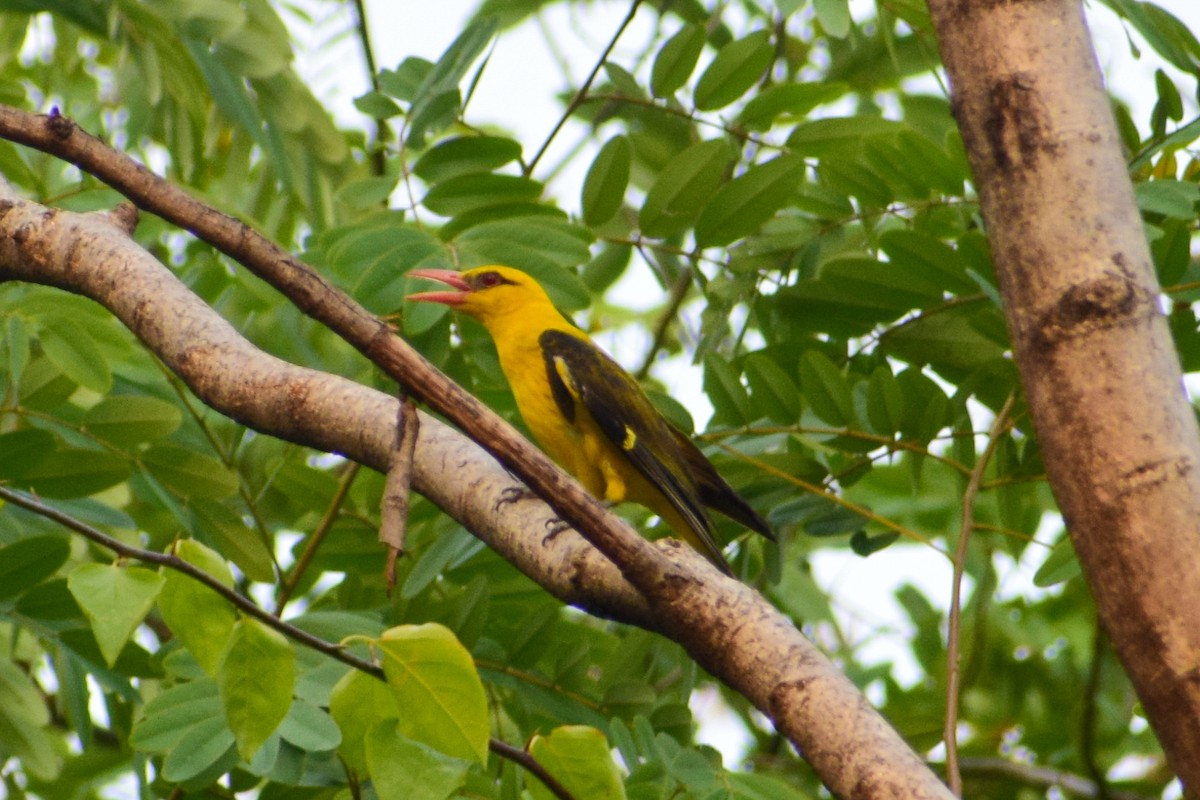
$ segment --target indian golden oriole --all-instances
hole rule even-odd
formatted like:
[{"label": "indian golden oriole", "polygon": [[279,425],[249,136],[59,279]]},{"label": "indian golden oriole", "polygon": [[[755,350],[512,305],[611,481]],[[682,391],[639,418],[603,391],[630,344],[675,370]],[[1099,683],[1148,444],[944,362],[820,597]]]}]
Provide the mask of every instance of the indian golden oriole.
[{"label": "indian golden oriole", "polygon": [[454,289],[409,295],[408,300],[445,304],[480,321],[494,340],[501,365],[524,421],[546,452],[596,497],[615,504],[628,500],[644,505],[669,524],[674,531],[728,575],[731,571],[716,542],[714,527],[703,506],[711,508],[774,541],[774,536],[766,521],[735,492],[688,437],[669,423],[654,407],[636,380],[559,312],[541,286],[526,273],[509,267],[485,266],[462,272],[427,269],[411,270],[408,275],[438,281]]}]

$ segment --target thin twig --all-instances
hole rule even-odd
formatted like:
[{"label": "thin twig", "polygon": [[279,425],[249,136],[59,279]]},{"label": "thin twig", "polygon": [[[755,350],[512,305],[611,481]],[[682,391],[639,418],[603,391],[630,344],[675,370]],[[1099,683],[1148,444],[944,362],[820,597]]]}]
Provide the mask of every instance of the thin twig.
[{"label": "thin twig", "polygon": [[201,569],[174,555],[161,553],[128,545],[77,519],[24,494],[0,486],[0,499],[52,520],[120,556],[165,567],[183,573],[203,584],[237,607],[241,611],[291,639],[377,678],[384,679],[381,668],[353,655],[340,646],[323,640],[297,627],[284,622]]},{"label": "thin twig", "polygon": [[339,513],[351,486],[362,466],[356,462],[349,462],[339,481],[338,486],[329,506],[308,540],[303,551],[289,572],[282,578],[276,601],[275,616],[279,616],[295,591],[303,575],[310,565],[319,547],[330,530]]},{"label": "thin twig", "polygon": [[1003,433],[1009,425],[1009,416],[1017,398],[1015,392],[1010,394],[995,418],[988,435],[988,441],[984,451],[974,466],[963,494],[961,530],[953,561],[953,576],[948,625],[947,662],[947,695],[944,734],[947,780],[950,789],[957,796],[962,797],[962,780],[958,757],[957,742],[960,666],[961,588],[970,537],[974,527],[974,503],[983,479],[983,475]]},{"label": "thin twig", "polygon": [[665,115],[681,118],[696,124],[716,129],[731,137],[754,145],[762,149],[785,152],[789,152],[789,147],[785,144],[774,143],[739,128],[728,125],[722,122],[698,116],[695,111],[675,107],[650,99],[616,93],[598,93],[587,96],[582,102],[600,102],[621,103],[659,112]]},{"label": "thin twig", "polygon": [[1080,757],[1088,773],[1096,784],[1097,791],[1095,796],[1101,800],[1110,800],[1110,791],[1104,771],[1100,766],[1097,759],[1095,738],[1096,734],[1097,707],[1103,663],[1107,638],[1098,618],[1096,621],[1090,665],[1083,695],[1084,704],[1080,724]]},{"label": "thin twig", "polygon": [[[365,5],[365,0],[353,0],[357,21],[355,26],[368,74],[368,79],[375,93],[381,91],[378,75],[378,69],[370,36]],[[392,130],[385,119],[375,119],[376,133],[374,150],[370,153],[372,174],[382,176],[386,174],[386,148],[384,141],[390,137]]]},{"label": "thin twig", "polygon": [[821,497],[831,503],[851,511],[862,517],[904,537],[929,547],[949,560],[951,556],[929,539],[910,529],[861,505],[829,491],[824,488],[778,468],[764,460],[753,457],[721,442],[715,442],[718,448],[740,460],[756,467],[766,473],[784,480],[810,493]]},{"label": "thin twig", "polygon": [[489,750],[500,757],[506,758],[521,766],[534,775],[560,800],[574,800],[573,795],[560,783],[527,751],[492,737],[489,741]]},{"label": "thin twig", "polygon": [[1043,788],[1057,787],[1065,792],[1077,797],[1113,800],[1152,800],[1151,796],[1121,790],[1109,790],[1107,795],[1102,795],[1096,783],[1078,775],[1048,767],[1024,764],[997,757],[963,757],[959,768],[970,777],[987,778],[1008,778],[1032,787]]},{"label": "thin twig", "polygon": [[636,378],[640,381],[646,378],[659,352],[664,346],[666,338],[671,322],[675,320],[691,286],[690,272],[684,272],[671,288],[668,304],[658,318],[654,327],[652,343],[641,366],[636,373]]},{"label": "thin twig", "polygon": [[636,14],[642,0],[633,0],[629,12],[621,23],[585,81],[566,108],[554,127],[534,157],[527,165],[524,171],[526,177],[531,175],[535,167],[566,122],[586,97],[591,86],[621,36]]},{"label": "thin twig", "polygon": [[[340,646],[321,639],[272,615],[201,569],[175,556],[128,545],[71,516],[26,495],[0,485],[0,499],[49,519],[122,557],[158,565],[182,573],[206,586],[233,604],[244,613],[255,618],[297,643],[318,651],[386,683],[386,679],[382,668],[352,655]],[[489,738],[489,749],[498,756],[510,759],[534,775],[561,800],[576,800],[531,754],[495,738]]]}]

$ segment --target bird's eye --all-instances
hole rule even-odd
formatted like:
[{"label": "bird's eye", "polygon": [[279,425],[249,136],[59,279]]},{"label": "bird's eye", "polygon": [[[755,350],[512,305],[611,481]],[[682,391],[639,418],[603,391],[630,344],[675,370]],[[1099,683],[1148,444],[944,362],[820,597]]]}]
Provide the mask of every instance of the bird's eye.
[{"label": "bird's eye", "polygon": [[479,280],[482,287],[489,288],[499,285],[502,281],[500,275],[494,272],[488,272],[481,275]]}]

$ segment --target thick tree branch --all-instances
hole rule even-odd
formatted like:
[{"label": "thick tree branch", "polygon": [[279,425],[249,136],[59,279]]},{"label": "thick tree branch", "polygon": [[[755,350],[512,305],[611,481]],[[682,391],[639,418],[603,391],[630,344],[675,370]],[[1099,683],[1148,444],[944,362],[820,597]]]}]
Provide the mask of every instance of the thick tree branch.
[{"label": "thick tree branch", "polygon": [[36,148],[73,163],[113,187],[139,206],[189,231],[238,262],[286,296],[305,314],[326,326],[366,356],[414,396],[447,417],[550,503],[557,513],[617,565],[642,593],[661,592],[669,566],[658,550],[623,524],[599,502],[498,416],[440,372],[381,321],[302,262],[243,223],[203,203],[82,130],[60,114],[36,115],[0,105],[0,136]]},{"label": "thick tree branch", "polygon": [[[637,623],[682,643],[697,663],[754,702],[798,748],[837,797],[944,798],[951,795],[849,681],[799,633],[793,624],[750,588],[720,575],[699,555],[671,539],[654,546],[619,522],[529,445],[513,436],[509,427],[416,355],[384,326],[310,270],[238,222],[201,204],[69,125],[0,107],[0,133],[66,155],[143,205],[214,242],[282,290],[297,305],[353,343],[414,392],[479,438],[544,496],[550,496],[560,517],[588,522],[589,533],[623,569],[628,582],[576,536],[559,536],[546,543],[541,532],[552,513],[534,499],[505,503],[512,481],[474,446],[431,419],[422,417],[413,474],[413,485],[559,597],[598,613]],[[291,365],[257,351],[150,256],[127,239],[105,216],[55,212],[6,193],[0,193],[0,277],[45,283],[89,296],[105,305],[214,408],[258,430],[324,450],[339,452],[381,471],[387,467],[394,436],[397,400],[344,380]]]},{"label": "thick tree branch", "polygon": [[1078,0],[997,3],[992,0],[929,0],[953,94],[954,108],[977,184],[1018,365],[1050,480],[1103,623],[1188,797],[1200,797],[1200,558],[1200,444],[1194,412],[1184,394],[1177,354],[1158,304],[1160,294],[1109,105]]}]

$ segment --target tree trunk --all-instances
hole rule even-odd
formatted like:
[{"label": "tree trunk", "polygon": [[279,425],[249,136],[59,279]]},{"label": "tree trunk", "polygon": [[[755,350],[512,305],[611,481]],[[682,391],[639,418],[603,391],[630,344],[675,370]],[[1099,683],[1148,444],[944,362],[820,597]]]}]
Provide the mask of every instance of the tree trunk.
[{"label": "tree trunk", "polygon": [[1195,417],[1183,390],[1177,356],[1159,305],[1159,291],[1111,113],[1080,6],[1077,1],[999,2],[992,0],[929,0],[953,95],[954,107],[976,180],[1019,368],[1050,480],[1102,620],[1188,797],[1200,794],[1200,474],[1200,448]]}]

